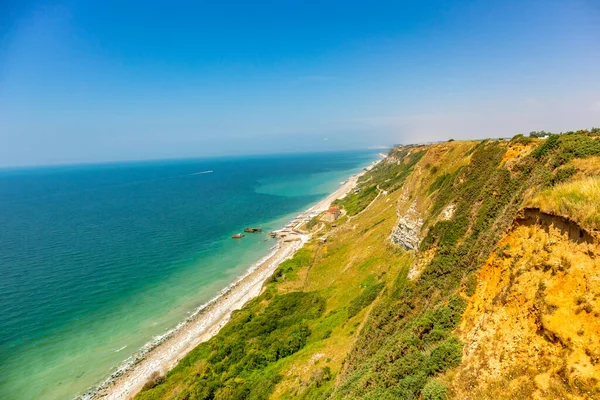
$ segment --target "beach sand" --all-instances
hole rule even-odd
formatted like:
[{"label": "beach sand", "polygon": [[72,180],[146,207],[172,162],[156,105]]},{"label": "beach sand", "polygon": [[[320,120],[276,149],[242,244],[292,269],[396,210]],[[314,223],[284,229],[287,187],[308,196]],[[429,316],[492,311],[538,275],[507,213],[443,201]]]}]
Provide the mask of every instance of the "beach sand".
[{"label": "beach sand", "polygon": [[165,374],[177,364],[184,356],[201,343],[211,339],[229,321],[232,311],[242,308],[247,302],[260,294],[263,285],[281,263],[289,258],[309,240],[311,236],[296,230],[304,223],[314,216],[328,209],[333,201],[344,196],[352,190],[363,173],[352,176],[337,190],[295,218],[286,228],[285,239],[280,239],[272,252],[249,270],[245,275],[226,289],[218,296],[201,308],[172,330],[144,347],[138,353],[127,360],[112,375],[99,385],[81,396],[80,400],[121,400],[133,398],[150,378],[153,373]]}]

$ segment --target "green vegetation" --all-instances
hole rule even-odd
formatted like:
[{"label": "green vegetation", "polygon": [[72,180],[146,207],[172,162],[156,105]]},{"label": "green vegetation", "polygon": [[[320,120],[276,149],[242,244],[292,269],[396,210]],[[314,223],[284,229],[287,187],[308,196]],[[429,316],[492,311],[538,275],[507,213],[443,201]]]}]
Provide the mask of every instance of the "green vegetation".
[{"label": "green vegetation", "polygon": [[522,144],[526,145],[534,142],[536,140],[533,138],[538,136],[532,136],[530,133],[530,137],[526,137],[522,134],[516,134],[511,140],[511,142],[516,143]]},{"label": "green vegetation", "polygon": [[343,207],[350,216],[356,215],[367,207],[377,196],[380,190],[384,190],[388,192],[392,192],[400,188],[419,160],[426,154],[426,150],[415,150],[411,147],[405,147],[396,152],[392,151],[390,155],[390,160],[397,160],[397,162],[387,162],[378,164],[373,170],[369,172],[368,177],[360,180],[356,191],[348,195],[344,198],[340,200],[336,200],[333,204]]},{"label": "green vegetation", "polygon": [[545,154],[554,148],[558,145],[559,136],[557,135],[551,135],[546,141],[533,152],[532,156],[537,159],[538,159],[542,158]]},{"label": "green vegetation", "polygon": [[541,130],[539,131],[534,131],[530,132],[529,137],[534,138],[539,138],[543,137],[550,136],[552,133]]},{"label": "green vegetation", "polygon": [[443,400],[447,399],[447,387],[441,383],[435,380],[430,380],[424,387],[421,393],[423,400]]},{"label": "green vegetation", "polygon": [[[200,345],[181,361],[179,365],[168,374],[167,378],[172,382],[177,376],[189,383],[184,392],[177,395],[181,398],[208,399],[258,399],[266,397],[280,378],[272,365],[278,361],[295,353],[304,347],[311,332],[305,322],[320,317],[325,307],[325,300],[317,294],[308,292],[293,292],[282,295],[276,295],[264,310],[259,310],[262,295],[249,306],[236,313],[232,319],[213,340]],[[154,399],[161,398],[171,389],[170,385],[157,384],[151,389],[140,393],[139,399]]]},{"label": "green vegetation", "polygon": [[[325,223],[322,234],[327,234],[327,244],[310,242],[291,259],[281,264],[267,283],[262,294],[233,315],[232,320],[214,338],[198,347],[165,377],[155,377],[138,397],[142,399],[176,398],[181,399],[325,399],[446,399],[453,395],[445,385],[444,373],[460,364],[463,346],[454,333],[461,320],[468,297],[475,293],[478,270],[510,227],[530,188],[537,194],[527,204],[554,212],[562,212],[600,226],[597,210],[600,190],[598,177],[572,182],[578,171],[571,160],[600,154],[600,140],[587,132],[550,135],[547,139],[516,137],[509,142],[484,140],[469,148],[470,143],[450,142],[429,147],[409,146],[393,150],[390,157],[360,179],[358,191],[337,202],[352,218],[341,219],[334,231]],[[410,280],[407,276],[417,257],[391,244],[389,237],[397,222],[397,205],[405,196],[411,196],[409,201],[426,201],[425,221],[420,251],[429,255],[419,268],[420,275]],[[508,168],[503,162],[506,152],[516,142],[531,145],[533,152],[512,160]],[[499,258],[511,251],[507,246],[495,249]],[[453,204],[453,214],[441,212]]]},{"label": "green vegetation", "polygon": [[310,219],[310,221],[306,224],[306,228],[309,230],[311,230],[317,225],[319,221],[318,221],[317,217],[314,217]]},{"label": "green vegetation", "polygon": [[[431,377],[459,364],[462,346],[451,334],[460,320],[465,302],[458,293],[474,293],[474,275],[512,222],[522,202],[525,190],[533,186],[543,187],[553,183],[547,177],[562,179],[573,171],[559,171],[552,173],[554,167],[551,163],[541,164],[536,161],[560,157],[562,151],[569,152],[571,139],[551,135],[530,157],[526,157],[510,172],[500,163],[506,150],[501,142],[482,141],[470,151],[470,163],[451,174],[443,174],[437,177],[427,191],[435,196],[429,221],[433,221],[447,204],[455,204],[455,212],[450,220],[435,222],[422,242],[421,250],[435,249],[436,253],[417,280],[399,279],[389,296],[384,296],[374,308],[353,349],[348,356],[344,375],[334,398],[416,398],[420,393],[435,398],[443,395],[439,385],[432,382]],[[577,156],[593,154],[595,148],[588,136],[574,135],[578,143],[588,144],[574,152]]]},{"label": "green vegetation", "polygon": [[583,158],[595,155],[600,155],[600,140],[589,136],[576,134],[565,134],[558,136],[551,136],[551,138],[555,138],[556,145],[552,147],[556,147],[557,151],[553,152],[550,158],[550,163],[552,167],[556,168],[566,163],[575,158]]},{"label": "green vegetation", "polygon": [[406,179],[412,171],[414,167],[423,157],[427,151],[418,148],[407,147],[391,155],[392,159],[398,160],[395,162],[379,163],[370,175],[370,183],[377,186],[382,190],[392,192],[402,187]]},{"label": "green vegetation", "polygon": [[441,188],[446,188],[453,183],[456,177],[460,170],[456,170],[455,172],[451,173],[445,173],[438,176],[433,183],[429,186],[429,194],[431,194],[437,190]]},{"label": "green vegetation", "polygon": [[364,308],[371,304],[377,297],[383,288],[383,283],[379,283],[366,287],[360,295],[353,299],[348,308],[348,319],[352,318],[357,314]]},{"label": "green vegetation", "polygon": [[296,252],[293,258],[287,260],[280,264],[279,266],[267,282],[268,283],[280,282],[288,279],[293,279],[300,268],[309,266],[311,262],[311,254],[308,250],[304,248]]},{"label": "green vegetation", "polygon": [[357,214],[364,209],[377,197],[378,191],[376,186],[372,185],[369,185],[365,187],[359,187],[358,192],[347,195],[344,199],[337,200],[332,204],[338,205],[344,208],[348,215],[352,216]]},{"label": "green vegetation", "polygon": [[600,209],[598,206],[600,203],[600,177],[588,177],[588,178],[573,182],[564,183],[543,191],[526,204],[531,207],[536,207],[544,212],[569,217],[583,225],[595,229],[600,229]]}]

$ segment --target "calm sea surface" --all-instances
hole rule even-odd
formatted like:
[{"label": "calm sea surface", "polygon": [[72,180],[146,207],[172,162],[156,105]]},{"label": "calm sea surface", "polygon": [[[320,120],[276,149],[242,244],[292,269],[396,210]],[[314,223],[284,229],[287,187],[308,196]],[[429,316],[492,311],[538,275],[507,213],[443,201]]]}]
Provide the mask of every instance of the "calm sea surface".
[{"label": "calm sea surface", "polygon": [[339,187],[340,183],[378,157],[373,151],[188,160],[0,170],[0,398],[11,400],[52,399],[71,399],[104,378],[125,359],[154,337],[173,327],[197,307],[210,299],[269,251],[275,243],[258,234],[235,241],[229,238],[247,226],[259,226],[266,230],[279,228],[295,215]]}]

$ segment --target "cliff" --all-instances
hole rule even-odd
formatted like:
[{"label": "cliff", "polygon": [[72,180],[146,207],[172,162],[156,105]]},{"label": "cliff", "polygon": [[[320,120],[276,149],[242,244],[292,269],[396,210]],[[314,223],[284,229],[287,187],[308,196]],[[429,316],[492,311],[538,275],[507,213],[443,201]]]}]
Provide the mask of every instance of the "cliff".
[{"label": "cliff", "polygon": [[359,179],[357,191],[336,203],[347,211],[334,227],[322,225],[303,249],[279,267],[260,295],[240,310],[216,337],[198,347],[165,377],[150,383],[137,397],[144,399],[264,399],[331,399],[600,398],[600,326],[598,322],[600,266],[598,259],[600,140],[583,132],[550,137],[546,140],[517,137],[511,140],[449,142],[422,146],[402,146],[391,151],[388,158]]}]

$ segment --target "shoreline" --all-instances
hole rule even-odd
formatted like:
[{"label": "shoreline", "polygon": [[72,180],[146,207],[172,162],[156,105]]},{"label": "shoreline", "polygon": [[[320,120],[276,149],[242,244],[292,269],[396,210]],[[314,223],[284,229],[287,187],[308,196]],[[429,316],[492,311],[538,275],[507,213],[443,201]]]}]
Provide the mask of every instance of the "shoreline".
[{"label": "shoreline", "polygon": [[137,353],[123,361],[111,375],[96,386],[92,387],[76,398],[80,400],[121,400],[133,398],[150,378],[153,373],[157,372],[163,375],[177,365],[181,359],[201,343],[207,341],[218,333],[229,320],[232,312],[241,308],[249,301],[259,295],[265,282],[282,262],[290,258],[311,238],[310,234],[298,231],[297,228],[315,216],[328,209],[333,201],[346,195],[355,187],[359,177],[382,160],[374,162],[362,171],[351,176],[339,188],[316,204],[301,213],[285,226],[276,232],[285,232],[285,236],[279,236],[278,240],[269,253],[254,264],[241,276],[206,303],[194,310],[192,314],[172,329],[143,346]]}]

